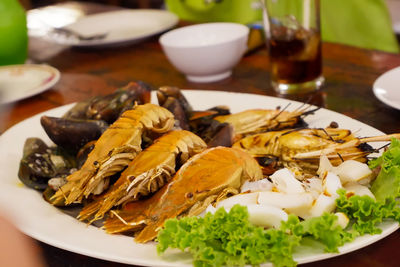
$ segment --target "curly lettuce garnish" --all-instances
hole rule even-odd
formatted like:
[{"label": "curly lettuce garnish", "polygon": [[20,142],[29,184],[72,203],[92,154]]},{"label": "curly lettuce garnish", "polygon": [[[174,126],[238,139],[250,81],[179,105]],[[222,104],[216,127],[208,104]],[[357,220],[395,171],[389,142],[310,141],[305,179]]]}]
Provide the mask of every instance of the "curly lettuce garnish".
[{"label": "curly lettuce garnish", "polygon": [[207,213],[204,218],[194,217],[187,217],[179,220],[173,219],[166,221],[164,228],[159,232],[157,249],[159,253],[163,252],[169,247],[184,250],[188,248],[193,255],[194,261],[194,266],[243,266],[247,264],[258,265],[265,262],[270,261],[276,266],[295,266],[296,264],[292,258],[293,248],[298,245],[301,238],[296,235],[289,234],[282,230],[269,229],[267,230],[261,227],[254,226],[249,222],[247,208],[239,205],[235,205],[228,214],[222,207],[215,214]]},{"label": "curly lettuce garnish", "polygon": [[400,140],[396,139],[392,139],[391,144],[388,149],[379,158],[370,161],[369,166],[372,170],[373,169],[380,167],[379,173],[376,179],[372,185],[371,190],[374,195],[378,201],[386,201],[387,198],[394,198],[400,197]]},{"label": "curly lettuce garnish", "polygon": [[348,197],[343,189],[338,191],[339,197],[336,201],[337,206],[337,210],[346,214],[352,222],[352,227],[359,235],[370,234],[377,234],[381,233],[381,229],[376,226],[384,220],[390,218],[400,222],[400,209],[396,198],[400,197],[400,140],[392,138],[390,147],[378,158],[369,162],[370,169],[380,168],[379,173],[376,179],[372,184],[371,191],[374,195],[376,200],[368,196],[354,196]]},{"label": "curly lettuce garnish", "polygon": [[383,201],[374,200],[374,199],[368,196],[355,196],[347,197],[344,189],[338,191],[339,197],[336,201],[337,205],[337,210],[346,214],[352,223],[352,227],[359,235],[370,234],[379,234],[383,231],[377,227],[384,219],[390,218],[400,222],[400,209],[398,206],[396,201],[392,198],[388,198]]},{"label": "curly lettuce garnish", "polygon": [[325,252],[339,252],[337,248],[348,242],[352,241],[355,237],[353,233],[344,231],[337,223],[337,216],[333,214],[324,213],[322,216],[310,218],[300,223],[304,229],[303,237],[309,235],[314,239],[322,243],[325,247]]},{"label": "curly lettuce garnish", "polygon": [[162,254],[168,247],[172,248],[187,249],[192,253],[194,260],[194,266],[243,266],[247,264],[256,265],[269,261],[276,266],[296,266],[292,256],[295,247],[299,246],[303,237],[312,237],[325,245],[326,252],[337,252],[339,246],[352,239],[352,235],[344,231],[337,223],[337,217],[333,214],[325,214],[321,217],[313,218],[301,222],[296,215],[290,215],[287,222],[282,222],[281,229],[266,229],[250,224],[246,207],[235,205],[228,214],[222,207],[215,214],[207,213],[204,218],[193,217],[168,220],[158,236],[158,242],[157,251]]}]

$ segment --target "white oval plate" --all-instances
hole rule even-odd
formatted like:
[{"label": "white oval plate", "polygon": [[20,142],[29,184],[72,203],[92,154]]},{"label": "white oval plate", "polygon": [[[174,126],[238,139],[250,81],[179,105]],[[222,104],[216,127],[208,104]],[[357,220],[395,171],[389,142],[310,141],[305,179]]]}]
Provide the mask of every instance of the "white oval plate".
[{"label": "white oval plate", "polygon": [[[66,105],[34,116],[12,127],[0,137],[0,206],[2,211],[8,213],[10,217],[23,232],[32,237],[56,247],[93,257],[117,262],[145,266],[191,266],[191,259],[187,253],[179,253],[175,250],[171,250],[161,257],[157,256],[155,243],[139,244],[135,243],[132,238],[120,235],[109,235],[102,230],[93,226],[89,226],[63,213],[43,200],[41,194],[22,185],[17,176],[18,168],[22,153],[24,141],[29,137],[40,137],[46,142],[51,143],[40,125],[39,120],[42,115],[61,116],[73,105]],[[209,108],[218,105],[228,105],[233,113],[252,108],[274,108],[278,106],[285,107],[288,103],[292,103],[288,110],[295,110],[301,103],[278,98],[257,95],[210,91],[185,90],[184,93],[190,103],[198,110]],[[294,256],[297,263],[305,263],[329,258],[359,249],[383,238],[398,229],[398,224],[394,222],[387,222],[381,225],[383,232],[379,235],[368,235],[358,238],[353,242],[345,245],[339,249],[341,253],[335,254],[323,253],[322,249],[302,251],[297,252]],[[310,126],[321,127],[326,127],[333,121],[338,122],[340,127],[355,131],[362,136],[370,136],[383,134],[380,131],[360,122],[335,112],[320,108],[315,115],[309,115],[306,119]],[[267,263],[261,266],[272,266]],[[375,145],[380,147],[381,143]]]},{"label": "white oval plate", "polygon": [[388,105],[392,107],[400,110],[400,66],[384,73],[374,82],[373,87],[373,91],[375,95],[379,100]]},{"label": "white oval plate", "polygon": [[165,31],[175,26],[178,22],[178,17],[174,14],[165,10],[142,9],[138,10],[120,10],[107,12],[86,16],[71,24],[64,27],[84,36],[90,36],[98,34],[107,33],[106,37],[102,39],[92,40],[77,40],[70,38],[63,38],[63,36],[53,35],[48,36],[47,39],[61,44],[82,47],[101,47],[137,43],[149,37]]},{"label": "white oval plate", "polygon": [[40,93],[50,88],[57,83],[60,78],[60,72],[53,67],[46,65],[24,64],[26,65],[20,65],[0,66],[0,105],[27,98]]}]

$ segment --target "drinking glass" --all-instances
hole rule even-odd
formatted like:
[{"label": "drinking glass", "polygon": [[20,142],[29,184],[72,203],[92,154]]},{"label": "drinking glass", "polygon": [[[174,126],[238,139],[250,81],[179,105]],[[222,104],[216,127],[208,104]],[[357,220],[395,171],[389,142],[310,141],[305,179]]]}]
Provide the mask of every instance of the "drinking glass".
[{"label": "drinking glass", "polygon": [[318,90],[323,83],[324,79],[322,75],[321,40],[320,31],[320,0],[261,0],[263,4],[263,10],[264,26],[267,42],[270,65],[271,82],[273,87],[278,94],[306,93]]}]

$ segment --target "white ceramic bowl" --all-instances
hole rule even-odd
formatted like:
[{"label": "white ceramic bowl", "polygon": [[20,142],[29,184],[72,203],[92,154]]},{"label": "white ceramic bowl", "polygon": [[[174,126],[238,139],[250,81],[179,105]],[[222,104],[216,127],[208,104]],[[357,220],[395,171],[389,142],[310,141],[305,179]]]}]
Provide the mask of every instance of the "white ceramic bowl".
[{"label": "white ceramic bowl", "polygon": [[211,82],[223,79],[231,75],[232,69],[240,60],[247,48],[247,42],[249,30],[247,26],[235,23],[204,23],[180,28],[167,32],[160,37],[159,41],[169,61],[180,71],[185,74],[188,80],[196,82]]}]

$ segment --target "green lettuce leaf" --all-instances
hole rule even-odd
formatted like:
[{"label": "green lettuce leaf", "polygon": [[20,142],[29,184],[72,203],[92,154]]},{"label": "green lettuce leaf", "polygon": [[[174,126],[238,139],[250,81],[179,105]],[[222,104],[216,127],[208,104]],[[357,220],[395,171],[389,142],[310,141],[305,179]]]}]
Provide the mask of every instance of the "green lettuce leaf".
[{"label": "green lettuce leaf", "polygon": [[339,252],[338,247],[342,246],[344,243],[352,241],[354,239],[354,235],[352,233],[344,231],[337,221],[338,219],[335,214],[324,213],[322,216],[310,218],[300,223],[304,229],[304,236],[310,235],[316,240],[320,242],[325,245],[325,252]]},{"label": "green lettuce leaf", "polygon": [[[296,262],[293,259],[292,255],[294,247],[299,245],[301,237],[294,235],[283,230],[270,229],[266,230],[264,228],[255,226],[249,222],[248,217],[247,208],[239,205],[235,205],[228,214],[222,207],[214,214],[207,213],[204,218],[192,217],[179,219],[171,219],[166,222],[163,229],[159,232],[157,249],[159,253],[163,253],[168,247],[173,248],[178,248],[182,250],[188,249],[193,255],[195,266],[243,266],[247,264],[256,265],[269,261],[276,266],[295,266]],[[298,224],[298,218],[296,223],[293,219],[287,224],[290,229],[295,229]],[[290,225],[291,222],[296,225]]]},{"label": "green lettuce leaf", "polygon": [[182,250],[188,249],[192,253],[195,266],[243,266],[247,264],[256,265],[269,261],[276,266],[296,266],[292,256],[294,249],[299,246],[303,237],[311,237],[323,244],[326,252],[338,252],[338,247],[355,238],[352,234],[345,231],[337,224],[337,217],[333,214],[325,214],[321,217],[311,218],[301,222],[297,216],[290,214],[287,221],[282,223],[280,229],[265,229],[250,224],[246,207],[235,205],[228,214],[222,207],[214,214],[207,213],[204,218],[190,217],[192,218],[171,219],[166,222],[163,229],[159,232],[157,250],[161,254],[168,248],[178,248]]},{"label": "green lettuce leaf", "polygon": [[385,219],[390,218],[400,222],[400,210],[395,199],[390,197],[385,199],[384,201],[377,201],[370,197],[365,195],[363,196],[359,196],[355,195],[348,197],[344,189],[338,190],[339,198],[336,198],[337,210],[346,214],[352,222],[352,227],[359,235],[370,234],[377,234],[381,233],[381,229],[376,226]]},{"label": "green lettuce leaf", "polygon": [[386,198],[395,198],[400,197],[400,140],[396,139],[392,139],[391,144],[388,149],[378,158],[369,162],[369,168],[374,169],[380,167],[379,173],[376,179],[372,184],[371,191],[374,195],[378,201],[385,201]]}]

